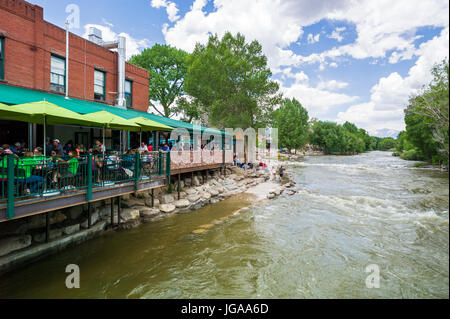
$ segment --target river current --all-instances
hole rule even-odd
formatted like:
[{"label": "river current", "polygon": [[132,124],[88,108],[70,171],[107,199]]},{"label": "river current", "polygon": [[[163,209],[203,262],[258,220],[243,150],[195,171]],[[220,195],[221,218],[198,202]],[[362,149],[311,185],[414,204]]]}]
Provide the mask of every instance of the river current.
[{"label": "river current", "polygon": [[[179,214],[129,230],[109,233],[0,277],[0,298],[449,298],[449,175],[435,169],[413,168],[414,162],[403,161],[387,152],[370,152],[355,156],[331,156],[307,157],[304,161],[287,165],[287,169],[294,177],[299,191],[293,196],[283,195],[275,200],[256,202],[255,196],[243,194],[187,214]],[[80,289],[67,289],[65,268],[68,264],[77,264],[80,268]],[[374,275],[373,266],[379,270],[379,288],[366,286],[366,278]],[[192,234],[200,225],[215,224],[202,234]],[[249,205],[249,210],[233,215],[236,210]]]}]

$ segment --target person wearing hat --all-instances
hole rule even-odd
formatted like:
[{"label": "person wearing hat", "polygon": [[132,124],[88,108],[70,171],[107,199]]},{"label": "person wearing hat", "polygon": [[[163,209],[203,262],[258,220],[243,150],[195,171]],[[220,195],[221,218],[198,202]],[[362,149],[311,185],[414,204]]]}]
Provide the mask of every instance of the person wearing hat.
[{"label": "person wearing hat", "polygon": [[54,141],[53,139],[53,151],[56,151],[56,154],[60,156],[63,156],[64,154],[64,152],[61,144],[59,139],[55,139]]}]

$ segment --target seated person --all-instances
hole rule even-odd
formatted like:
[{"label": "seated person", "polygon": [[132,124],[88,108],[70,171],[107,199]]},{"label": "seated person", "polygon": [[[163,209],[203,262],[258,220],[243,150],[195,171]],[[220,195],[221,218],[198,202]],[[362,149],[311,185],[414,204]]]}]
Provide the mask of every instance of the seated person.
[{"label": "seated person", "polygon": [[24,180],[25,178],[25,183],[27,188],[26,190],[27,194],[33,194],[37,192],[44,181],[43,177],[35,175],[32,175],[33,170],[36,166],[38,162],[34,157],[34,154],[31,152],[26,152],[23,158],[19,160],[18,168],[23,169],[25,173]]},{"label": "seated person", "polygon": [[59,167],[58,168],[58,169],[53,172],[53,183],[57,183],[57,178],[71,178],[75,177],[76,174],[78,169],[79,164],[78,159],[76,156],[76,152],[74,150],[70,150],[68,156],[69,154],[69,159],[65,161],[63,160],[58,160],[57,159],[56,164],[69,164]]}]

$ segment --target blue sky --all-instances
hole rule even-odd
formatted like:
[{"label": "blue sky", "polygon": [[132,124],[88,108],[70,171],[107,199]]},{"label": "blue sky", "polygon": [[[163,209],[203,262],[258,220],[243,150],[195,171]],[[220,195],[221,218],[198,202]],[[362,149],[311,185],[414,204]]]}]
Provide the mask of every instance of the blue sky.
[{"label": "blue sky", "polygon": [[80,26],[70,31],[86,37],[86,28],[92,24],[101,29],[105,40],[113,40],[118,34],[127,35],[127,54],[137,53],[144,48],[157,43],[166,43],[188,51],[192,50],[196,42],[206,42],[209,33],[240,32],[250,41],[256,39],[262,44],[275,80],[279,81],[282,92],[288,97],[295,97],[308,109],[310,116],[342,123],[348,120],[378,135],[382,129],[400,130],[404,128],[403,111],[411,95],[417,94],[422,86],[431,80],[429,71],[433,64],[448,56],[449,39],[448,0],[438,0],[355,1],[345,0],[257,0],[251,1],[229,0],[196,0],[186,1],[152,0],[119,1],[103,0],[92,1],[78,0],[31,0],[44,8],[44,19],[62,27],[67,16],[66,5],[75,4],[80,8]]}]

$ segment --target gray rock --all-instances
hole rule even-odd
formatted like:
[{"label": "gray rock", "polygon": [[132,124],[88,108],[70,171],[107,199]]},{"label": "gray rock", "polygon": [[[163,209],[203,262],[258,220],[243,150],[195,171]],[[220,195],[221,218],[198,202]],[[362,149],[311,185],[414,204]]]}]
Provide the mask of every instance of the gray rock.
[{"label": "gray rock", "polygon": [[127,200],[123,200],[121,203],[121,206],[127,208],[131,208],[135,206],[143,206],[145,205],[145,201],[143,199],[131,198]]},{"label": "gray rock", "polygon": [[197,193],[197,191],[193,188],[189,188],[185,189],[186,194],[189,195],[193,195]]},{"label": "gray rock", "polygon": [[275,198],[275,194],[271,193],[267,196],[268,199],[272,199]]},{"label": "gray rock", "polygon": [[[93,212],[95,213],[91,214],[91,226],[95,224],[100,218],[100,216],[99,212]],[[81,228],[86,229],[88,228],[88,219],[86,218],[80,225]]]},{"label": "gray rock", "polygon": [[211,188],[207,191],[211,194],[211,196],[215,197],[215,196],[219,195],[219,191],[218,190],[214,188]]},{"label": "gray rock", "polygon": [[129,209],[124,209],[121,213],[121,220],[125,222],[126,222],[138,219],[140,216],[140,211],[137,209],[131,208],[127,208]]},{"label": "gray rock", "polygon": [[19,236],[14,236],[5,238],[0,240],[0,256],[3,256],[11,252],[21,249],[25,248],[31,245],[31,235],[21,235]]},{"label": "gray rock", "polygon": [[[149,207],[153,206],[152,205],[152,201],[151,198],[146,198],[145,201],[145,205]],[[160,203],[159,199],[155,198],[154,201],[154,207],[158,207]]]},{"label": "gray rock", "polygon": [[126,195],[122,195],[121,198],[123,200],[129,200],[131,198],[130,194],[124,194]]},{"label": "gray rock", "polygon": [[190,202],[195,202],[199,200],[200,198],[200,196],[196,194],[194,195],[188,195],[187,198]]},{"label": "gray rock", "polygon": [[163,204],[169,204],[174,202],[174,197],[170,194],[164,194],[166,195],[161,195],[160,198],[160,203]]},{"label": "gray rock", "polygon": [[209,200],[211,198],[211,194],[210,193],[205,191],[206,192],[201,193],[201,198],[204,199]]},{"label": "gray rock", "polygon": [[181,199],[177,201],[173,204],[177,207],[175,208],[184,208],[189,206],[190,205],[190,201],[186,199]]},{"label": "gray rock", "polygon": [[74,224],[74,225],[63,227],[62,232],[63,230],[63,234],[68,235],[72,234],[80,230],[80,224]]},{"label": "gray rock", "polygon": [[[27,227],[30,230],[40,228],[44,228],[46,225],[46,218],[45,214],[39,214],[41,215],[37,215],[30,217]],[[66,215],[58,211],[57,212],[51,213],[50,214],[50,224],[54,224],[59,223],[67,219]]]},{"label": "gray rock", "polygon": [[194,176],[192,180],[192,184],[193,186],[197,186],[201,184],[200,183],[199,180],[197,176]]},{"label": "gray rock", "polygon": [[151,218],[156,216],[160,214],[160,212],[159,208],[152,208],[146,207],[145,209],[139,210],[140,217],[145,218]]},{"label": "gray rock", "polygon": [[[49,240],[52,240],[58,238],[62,236],[62,229],[51,229],[49,233]],[[46,234],[44,233],[40,233],[38,234],[34,234],[33,236],[33,240],[36,242],[41,243],[45,242],[45,238]]]},{"label": "gray rock", "polygon": [[175,205],[171,204],[161,204],[159,207],[160,210],[164,213],[171,213],[175,211],[176,207]]},{"label": "gray rock", "polygon": [[70,208],[69,207],[68,214],[72,220],[75,220],[79,218],[83,212],[83,207],[82,205],[78,205]]}]

